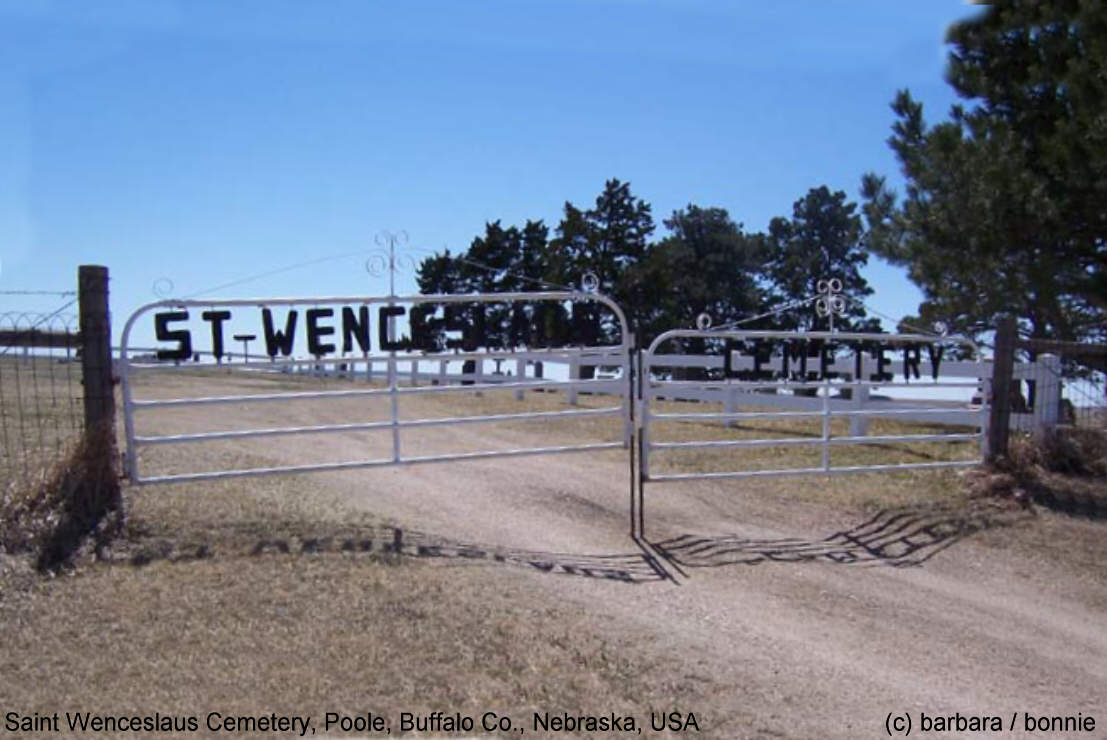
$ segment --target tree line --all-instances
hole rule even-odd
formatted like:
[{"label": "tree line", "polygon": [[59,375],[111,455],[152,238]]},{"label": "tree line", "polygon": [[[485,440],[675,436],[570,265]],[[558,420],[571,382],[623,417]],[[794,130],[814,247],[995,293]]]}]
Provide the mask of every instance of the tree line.
[{"label": "tree line", "polygon": [[[950,109],[947,120],[928,127],[920,104],[904,89],[891,102],[895,118],[889,140],[906,184],[901,196],[883,176],[869,172],[861,178],[861,206],[825,186],[813,188],[795,202],[790,216],[775,217],[764,231],[749,232],[722,207],[690,204],[664,219],[660,236],[649,204],[632,193],[629,183],[609,179],[591,207],[583,209],[567,201],[553,233],[542,220],[507,226],[495,220],[459,255],[446,252],[424,260],[418,271],[419,289],[426,293],[525,291],[548,285],[579,285],[583,274],[595,274],[601,291],[617,299],[645,342],[666,328],[692,327],[698,314],[709,313],[715,325],[750,319],[815,294],[818,279],[839,278],[844,287],[848,315],[835,322],[846,330],[879,331],[880,321],[867,314],[862,301],[873,292],[859,271],[872,253],[903,267],[925,296],[915,316],[905,317],[897,329],[941,327],[979,340],[993,328],[999,313],[1015,314],[1026,337],[1079,341],[1107,341],[1107,3],[1076,0],[1039,3],[999,0],[977,15],[949,27],[947,80],[963,100]],[[826,323],[810,307],[772,314],[746,324],[750,328],[817,329]]]},{"label": "tree line", "polygon": [[[661,221],[667,233],[662,238],[653,238],[657,230],[650,205],[632,193],[629,183],[610,179],[589,209],[565,202],[560,221],[552,232],[542,220],[529,220],[521,227],[494,221],[459,255],[446,251],[422,261],[416,278],[422,293],[508,292],[580,287],[584,276],[593,275],[599,291],[617,300],[644,343],[670,327],[692,328],[700,314],[707,313],[715,326],[740,321],[763,313],[771,314],[743,325],[747,328],[824,329],[828,319],[817,317],[811,304],[794,311],[772,313],[773,307],[806,300],[816,293],[818,280],[835,276],[843,282],[843,294],[850,297],[845,315],[835,319],[838,328],[868,331],[879,330],[879,321],[868,317],[861,302],[873,292],[859,270],[868,260],[862,239],[864,232],[857,205],[848,201],[844,192],[817,187],[795,202],[791,217],[774,218],[765,232],[751,232],[733,220],[725,208],[689,205]],[[506,317],[492,317],[487,324],[506,327]]]}]

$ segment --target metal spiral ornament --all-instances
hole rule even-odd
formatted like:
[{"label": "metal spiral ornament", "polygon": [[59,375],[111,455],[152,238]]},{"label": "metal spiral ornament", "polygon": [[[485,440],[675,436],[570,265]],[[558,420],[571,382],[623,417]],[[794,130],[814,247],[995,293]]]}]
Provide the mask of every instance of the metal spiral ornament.
[{"label": "metal spiral ornament", "polygon": [[584,292],[592,294],[598,292],[600,284],[598,276],[593,272],[588,272],[583,275],[581,281],[581,287]]},{"label": "metal spiral ornament", "polygon": [[175,289],[174,282],[169,278],[164,276],[155,280],[152,285],[152,291],[155,296],[160,299],[166,299],[171,297]]},{"label": "metal spiral ornament", "polygon": [[709,313],[703,312],[698,315],[696,319],[696,326],[699,331],[707,331],[712,326],[712,318]]},{"label": "metal spiral ornament", "polygon": [[846,305],[846,299],[841,294],[843,286],[840,280],[836,278],[819,280],[817,284],[817,292],[819,296],[815,302],[816,312],[818,316],[829,319],[829,330],[834,331],[834,317],[845,315]]},{"label": "metal spiral ornament", "polygon": [[381,277],[389,273],[393,267],[398,274],[414,274],[417,268],[417,261],[411,254],[403,253],[390,257],[388,253],[382,252],[373,252],[366,261],[364,266],[367,273],[374,277]]},{"label": "metal spiral ornament", "polygon": [[417,261],[411,254],[404,252],[397,253],[396,248],[397,244],[405,245],[410,241],[406,231],[401,230],[395,233],[383,231],[376,235],[375,243],[383,249],[373,251],[365,263],[365,269],[372,277],[381,277],[387,273],[389,277],[389,296],[395,296],[395,277],[397,273],[406,274],[414,274],[417,269]]}]

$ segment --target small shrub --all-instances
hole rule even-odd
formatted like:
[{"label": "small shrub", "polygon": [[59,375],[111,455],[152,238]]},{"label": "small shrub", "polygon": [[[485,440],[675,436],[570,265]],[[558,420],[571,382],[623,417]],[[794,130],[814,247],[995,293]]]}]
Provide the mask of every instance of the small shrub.
[{"label": "small shrub", "polygon": [[12,554],[34,552],[39,570],[51,570],[69,560],[91,534],[99,547],[104,544],[118,531],[122,521],[121,491],[115,460],[116,450],[109,434],[91,434],[85,436],[69,455],[57,462],[52,470],[43,477],[44,482],[33,491],[8,491],[0,503],[0,551]]},{"label": "small shrub", "polygon": [[1079,428],[1055,428],[1036,438],[1022,437],[1011,440],[1008,455],[994,464],[973,470],[967,476],[969,490],[975,495],[1014,499],[1027,506],[1031,501],[1048,507],[1099,518],[1107,515],[1107,433],[1103,430]]}]

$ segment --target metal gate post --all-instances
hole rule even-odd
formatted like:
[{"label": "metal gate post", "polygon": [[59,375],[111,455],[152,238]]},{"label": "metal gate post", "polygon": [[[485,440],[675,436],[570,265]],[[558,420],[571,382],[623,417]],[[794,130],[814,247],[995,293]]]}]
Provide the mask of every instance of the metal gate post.
[{"label": "metal gate post", "polygon": [[[638,535],[644,538],[644,486],[648,472],[645,467],[646,458],[644,452],[644,417],[646,410],[645,405],[640,405],[636,418],[636,430],[638,463],[636,472],[638,504]],[[635,361],[637,365],[637,389],[636,397],[641,402],[644,398],[643,392],[644,384],[642,357],[643,357],[641,348],[635,350]]]},{"label": "metal gate post", "polygon": [[637,533],[636,518],[636,482],[638,471],[636,446],[637,442],[637,427],[635,379],[635,348],[632,344],[627,351],[626,361],[627,372],[625,377],[629,419],[629,433],[628,448],[629,456],[630,536],[635,539]]}]

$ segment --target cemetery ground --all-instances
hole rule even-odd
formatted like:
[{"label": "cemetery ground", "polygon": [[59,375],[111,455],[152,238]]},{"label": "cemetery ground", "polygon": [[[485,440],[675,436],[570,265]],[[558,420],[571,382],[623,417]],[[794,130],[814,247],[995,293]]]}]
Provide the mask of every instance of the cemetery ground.
[{"label": "cemetery ground", "polygon": [[[325,714],[384,716],[398,734],[401,712],[473,716],[474,731],[420,736],[497,736],[479,727],[486,711],[509,717],[531,737],[608,734],[535,730],[534,715],[630,715],[646,737],[682,734],[650,729],[650,712],[693,713],[702,737],[867,738],[884,732],[887,715],[976,716],[1094,716],[1097,733],[1107,726],[1107,541],[1104,520],[972,495],[962,472],[936,471],[647,485],[644,548],[629,538],[628,466],[624,450],[126,488],[127,529],[100,561],[87,556],[53,578],[36,576],[19,556],[0,556],[0,700],[5,712],[192,715],[311,715],[317,735],[343,733],[323,726]],[[383,457],[391,441],[388,431],[307,435],[147,448],[142,461],[149,473]],[[387,419],[387,399],[183,408],[144,419],[147,434]],[[608,418],[432,427],[404,433],[405,451],[422,454],[620,439],[621,419]],[[505,391],[404,398],[402,419],[566,408],[560,395],[532,393],[521,403]],[[321,381],[273,376],[234,377],[180,373],[142,392],[167,397],[296,387]],[[665,457],[658,471],[809,465],[818,452],[787,448]],[[656,438],[672,440],[816,433],[793,422],[763,422],[734,429],[672,422]],[[958,452],[922,444],[844,447],[840,462],[917,462]],[[610,397],[581,396],[581,406],[614,406]],[[873,422],[874,431],[907,429],[890,421]]]}]

